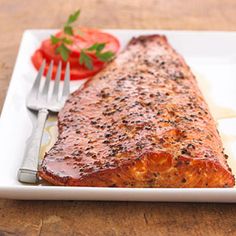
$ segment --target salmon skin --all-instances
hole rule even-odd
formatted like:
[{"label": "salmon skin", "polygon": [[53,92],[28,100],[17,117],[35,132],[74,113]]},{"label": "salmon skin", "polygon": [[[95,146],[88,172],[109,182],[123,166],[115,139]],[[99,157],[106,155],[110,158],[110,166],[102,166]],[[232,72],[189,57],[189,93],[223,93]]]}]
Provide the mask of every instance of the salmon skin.
[{"label": "salmon skin", "polygon": [[124,51],[100,73],[86,83],[83,88],[74,92],[69,98],[59,114],[58,120],[59,136],[55,144],[45,156],[38,174],[47,181],[55,185],[81,186],[138,187],[175,187],[179,188],[233,187],[235,183],[234,177],[226,162],[227,156],[224,152],[221,140],[212,117],[194,76],[182,57],[171,47],[164,35],[146,35],[132,39]]}]

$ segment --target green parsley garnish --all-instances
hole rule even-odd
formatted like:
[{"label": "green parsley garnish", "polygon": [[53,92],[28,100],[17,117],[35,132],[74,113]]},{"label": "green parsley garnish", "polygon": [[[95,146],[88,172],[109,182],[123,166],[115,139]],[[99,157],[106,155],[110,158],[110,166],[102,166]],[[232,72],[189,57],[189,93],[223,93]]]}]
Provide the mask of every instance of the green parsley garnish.
[{"label": "green parsley garnish", "polygon": [[90,71],[91,69],[92,71],[93,67],[92,61],[90,57],[85,51],[86,50],[81,50],[80,56],[79,58],[79,62],[81,65],[85,65]]},{"label": "green parsley garnish", "polygon": [[61,44],[60,46],[56,48],[56,53],[59,53],[64,61],[66,61],[68,59],[70,51],[64,44]]},{"label": "green parsley garnish", "polygon": [[[76,12],[70,15],[63,27],[64,37],[57,37],[53,35],[51,35],[51,43],[54,45],[58,45],[56,48],[56,54],[60,54],[63,60],[67,61],[71,52],[71,51],[68,47],[68,45],[72,45],[74,43],[73,42],[70,37],[74,35],[74,31],[72,25],[78,18],[80,15],[80,10],[77,10]],[[93,68],[93,61],[89,53],[94,53],[94,54],[99,60],[103,62],[107,62],[111,60],[114,56],[114,52],[108,51],[103,52],[104,47],[105,49],[106,43],[96,43],[94,44],[88,48],[81,49],[81,52],[79,58],[79,64],[83,65],[90,70],[94,69]]]},{"label": "green parsley garnish", "polygon": [[77,10],[75,13],[70,15],[67,21],[64,26],[64,33],[69,35],[73,35],[73,29],[71,25],[73,23],[77,20],[80,15],[80,10]]},{"label": "green parsley garnish", "polygon": [[81,65],[85,65],[88,69],[92,70],[93,68],[93,63],[91,58],[87,52],[94,52],[95,56],[101,61],[103,62],[107,62],[111,60],[114,56],[114,53],[110,51],[104,52],[101,51],[105,48],[106,43],[96,43],[91,46],[91,47],[81,50],[79,61],[79,62]]}]

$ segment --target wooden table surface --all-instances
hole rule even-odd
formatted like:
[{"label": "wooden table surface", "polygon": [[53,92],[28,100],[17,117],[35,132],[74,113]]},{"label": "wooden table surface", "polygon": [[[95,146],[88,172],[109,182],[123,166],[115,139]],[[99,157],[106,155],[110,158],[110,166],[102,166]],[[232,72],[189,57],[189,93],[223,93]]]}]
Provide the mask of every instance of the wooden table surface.
[{"label": "wooden table surface", "polygon": [[[25,201],[7,200],[1,199],[0,204],[0,236],[5,235],[156,235],[236,235],[236,204],[156,203],[114,202],[90,202],[68,201]],[[80,25],[102,28],[183,29],[194,30],[236,30],[236,0],[190,0],[186,1],[176,0],[124,0],[84,0],[79,1],[73,0],[59,0],[55,1],[43,0],[39,1],[25,0],[0,0],[0,26],[1,32],[0,39],[0,111],[2,107],[14,65],[23,30],[31,28],[60,28],[69,14],[78,8],[82,9],[82,14],[80,20]]]}]

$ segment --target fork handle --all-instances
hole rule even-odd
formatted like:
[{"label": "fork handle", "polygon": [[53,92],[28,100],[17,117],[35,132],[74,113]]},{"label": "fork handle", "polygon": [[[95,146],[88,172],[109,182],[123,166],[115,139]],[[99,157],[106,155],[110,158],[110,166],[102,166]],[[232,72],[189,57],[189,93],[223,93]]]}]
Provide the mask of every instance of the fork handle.
[{"label": "fork handle", "polygon": [[22,165],[18,172],[18,179],[20,182],[29,183],[37,183],[38,181],[38,176],[37,174],[38,170],[39,156],[41,143],[45,124],[47,119],[48,114],[48,110],[46,109],[40,109],[38,113],[37,125],[36,126],[32,131],[30,138],[30,140],[26,148]]}]

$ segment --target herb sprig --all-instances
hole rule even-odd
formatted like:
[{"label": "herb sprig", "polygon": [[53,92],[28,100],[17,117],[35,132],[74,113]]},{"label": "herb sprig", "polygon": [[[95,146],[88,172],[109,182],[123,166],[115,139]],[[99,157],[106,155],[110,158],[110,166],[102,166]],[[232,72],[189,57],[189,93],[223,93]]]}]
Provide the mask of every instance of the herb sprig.
[{"label": "herb sprig", "polygon": [[72,35],[70,36],[74,35],[73,33],[73,29],[71,25],[73,23],[79,18],[80,14],[80,10],[77,10],[75,13],[70,15],[67,21],[64,25],[64,29],[63,29],[65,34]]},{"label": "herb sprig", "polygon": [[60,54],[61,56],[64,61],[67,61],[68,58],[70,53],[70,49],[66,46],[69,45],[70,45],[74,42],[73,41],[65,37],[60,38],[53,35],[51,35],[51,43],[54,45],[59,43],[61,44],[57,47],[56,48],[56,54]]},{"label": "herb sprig", "polygon": [[95,56],[101,61],[103,62],[107,62],[111,60],[114,56],[114,53],[110,51],[102,52],[102,51],[105,47],[106,43],[96,43],[91,46],[91,47],[84,49],[82,49],[80,55],[79,62],[81,65],[85,65],[88,69],[92,70],[93,68],[93,63],[91,58],[88,53],[89,52],[94,52]]},{"label": "herb sprig", "polygon": [[[53,35],[51,35],[51,42],[53,45],[57,45],[56,50],[56,54],[60,54],[63,60],[67,61],[71,52],[71,51],[68,46],[73,44],[73,42],[72,38],[74,34],[74,31],[72,25],[79,17],[80,15],[80,10],[77,10],[77,11],[70,15],[67,20],[63,27],[64,36],[62,37],[57,37]],[[115,54],[111,51],[107,51],[103,52],[104,49],[106,45],[106,43],[96,43],[91,46],[87,48],[79,49],[81,50],[79,58],[79,64],[83,65],[90,70],[94,69],[93,68],[93,61],[90,55],[92,52],[100,61],[104,62],[107,62],[111,60],[114,56]]]}]

